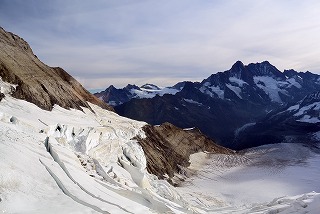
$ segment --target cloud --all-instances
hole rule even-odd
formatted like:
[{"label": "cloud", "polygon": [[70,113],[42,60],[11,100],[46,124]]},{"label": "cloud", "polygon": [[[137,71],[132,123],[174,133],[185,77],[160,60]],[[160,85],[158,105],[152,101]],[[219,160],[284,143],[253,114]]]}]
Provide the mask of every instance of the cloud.
[{"label": "cloud", "polygon": [[213,73],[229,69],[236,60],[240,60],[247,64],[253,62],[268,60],[281,70],[292,68],[303,71],[309,70],[320,73],[320,63],[318,59],[320,52],[320,24],[317,19],[320,8],[320,2],[313,0],[300,1],[296,0],[284,1],[269,0],[251,1],[247,0],[215,1],[178,0],[168,1],[133,1],[129,0],[119,1],[81,1],[77,0],[65,1],[47,1],[35,0],[26,2],[21,0],[2,0],[0,8],[0,24],[8,30],[12,31],[25,38],[30,44],[40,59],[49,65],[62,67],[80,80],[86,88],[97,87],[106,87],[111,84],[122,87],[129,83],[141,84],[149,82],[165,86],[184,80],[193,80],[200,81]]}]

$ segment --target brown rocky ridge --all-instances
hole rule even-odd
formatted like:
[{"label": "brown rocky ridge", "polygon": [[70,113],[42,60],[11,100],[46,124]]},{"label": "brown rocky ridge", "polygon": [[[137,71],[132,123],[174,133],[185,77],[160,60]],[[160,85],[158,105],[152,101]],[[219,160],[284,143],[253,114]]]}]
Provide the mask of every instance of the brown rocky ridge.
[{"label": "brown rocky ridge", "polygon": [[143,149],[147,160],[147,168],[148,172],[158,176],[158,178],[163,179],[166,175],[170,178],[167,180],[173,182],[170,180],[174,177],[174,173],[182,173],[183,170],[190,165],[189,159],[191,154],[199,152],[203,152],[225,154],[235,154],[234,151],[221,146],[215,143],[209,138],[201,133],[199,129],[194,128],[189,130],[185,130],[177,127],[169,123],[165,123],[159,126],[146,125],[142,128],[146,134],[146,138],[136,137],[135,139],[139,142]]},{"label": "brown rocky ridge", "polygon": [[[22,99],[35,104],[41,108],[47,110],[51,110],[55,104],[67,109],[73,108],[81,110],[81,107],[85,107],[90,108],[87,101],[109,110],[113,110],[112,108],[98,99],[81,86],[81,84],[60,67],[50,67],[41,62],[34,54],[28,43],[18,36],[10,32],[5,31],[4,29],[0,27],[0,75],[3,81],[17,85],[16,89],[12,91],[12,96],[19,99]],[[0,101],[4,96],[0,95]]]}]

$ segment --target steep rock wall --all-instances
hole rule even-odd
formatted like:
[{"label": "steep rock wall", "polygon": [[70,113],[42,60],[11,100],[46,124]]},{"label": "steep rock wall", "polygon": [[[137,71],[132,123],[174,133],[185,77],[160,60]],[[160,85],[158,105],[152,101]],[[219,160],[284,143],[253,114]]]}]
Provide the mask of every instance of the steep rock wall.
[{"label": "steep rock wall", "polygon": [[16,89],[12,91],[12,96],[16,98],[25,100],[33,103],[45,110],[51,110],[55,104],[67,109],[72,108],[81,110],[81,107],[85,107],[90,108],[87,101],[109,110],[113,110],[112,108],[98,99],[81,86],[81,84],[61,68],[56,68],[50,67],[41,62],[33,52],[28,43],[18,36],[12,33],[6,31],[0,27],[0,75],[3,81],[17,85]]}]

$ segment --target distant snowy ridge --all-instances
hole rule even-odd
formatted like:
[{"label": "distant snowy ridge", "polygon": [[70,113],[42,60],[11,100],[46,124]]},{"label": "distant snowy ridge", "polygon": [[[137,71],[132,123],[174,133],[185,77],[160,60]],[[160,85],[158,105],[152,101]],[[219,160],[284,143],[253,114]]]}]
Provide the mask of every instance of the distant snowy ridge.
[{"label": "distant snowy ridge", "polygon": [[[283,77],[281,78],[267,72],[266,73],[267,67],[271,66],[269,63],[263,62],[263,72],[256,72],[255,70],[251,71],[250,69],[250,65],[246,67],[242,65],[243,68],[237,68],[240,70],[232,70],[234,67],[230,70],[223,73],[214,74],[210,77],[208,79],[204,80],[200,89],[202,92],[214,97],[212,93],[213,93],[221,99],[224,98],[223,94],[226,87],[233,91],[237,96],[238,98],[243,99],[242,95],[246,93],[249,87],[254,88],[253,89],[257,87],[263,90],[266,95],[269,96],[271,102],[280,103],[284,102],[280,95],[286,96],[290,95],[288,91],[293,87],[297,89],[301,89],[302,87],[300,83],[296,79],[301,76],[289,77]],[[248,74],[252,79],[246,79],[240,76],[245,72],[248,72]],[[278,72],[277,75],[281,75],[281,72],[276,70],[272,73]],[[219,77],[219,75],[225,75],[225,77]],[[228,79],[220,80],[227,77],[230,76]],[[233,72],[243,72],[238,74]],[[253,79],[254,84],[250,83]],[[301,79],[298,80],[301,81]]]},{"label": "distant snowy ridge", "polygon": [[168,87],[164,87],[160,88],[159,87],[153,88],[146,88],[142,86],[140,89],[133,89],[130,91],[133,96],[133,98],[137,98],[141,99],[142,98],[152,98],[157,95],[162,96],[165,94],[171,94],[173,95],[180,91],[179,90],[172,88]]},{"label": "distant snowy ridge", "polygon": [[110,105],[115,106],[120,105],[132,99],[141,99],[146,98],[150,99],[158,95],[158,96],[162,96],[166,94],[170,94],[174,95],[181,90],[175,87],[159,87],[153,84],[146,84],[139,87],[135,85],[130,85],[130,84],[125,87],[121,89],[118,89],[113,86],[108,87],[106,90],[98,92],[95,93],[95,96],[104,101]]},{"label": "distant snowy ridge", "polygon": [[[239,61],[234,64],[230,70],[213,74],[209,77],[203,80],[200,84],[194,83],[196,88],[203,93],[215,98],[226,100],[240,99],[257,102],[269,102],[277,104],[282,104],[292,100],[292,99],[296,101],[302,98],[300,94],[305,94],[315,89],[320,89],[320,76],[309,72],[299,72],[292,70],[286,70],[282,72],[272,65],[267,61],[259,63],[250,63],[248,66]],[[117,102],[116,99],[117,93],[113,91],[113,96],[106,96],[106,92],[110,87],[104,92],[96,93],[96,96],[108,103],[115,105],[120,105],[129,101],[133,98],[146,98],[150,99],[155,97],[157,95],[162,96],[165,94],[170,94],[174,95],[182,90],[183,86],[184,86],[183,82],[171,87],[161,88],[152,84],[146,84],[140,87],[133,85],[129,85],[120,90],[127,91],[127,98],[121,102]],[[225,90],[233,92],[231,94]],[[233,93],[235,97],[231,95]]]}]

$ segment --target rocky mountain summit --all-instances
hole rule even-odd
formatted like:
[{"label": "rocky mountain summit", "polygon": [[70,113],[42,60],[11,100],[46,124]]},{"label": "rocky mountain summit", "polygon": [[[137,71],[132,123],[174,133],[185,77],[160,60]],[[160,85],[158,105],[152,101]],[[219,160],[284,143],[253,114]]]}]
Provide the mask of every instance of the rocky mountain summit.
[{"label": "rocky mountain summit", "polygon": [[[46,110],[51,110],[55,104],[65,108],[81,109],[81,107],[89,107],[87,101],[100,106],[111,111],[113,109],[93,96],[85,89],[71,76],[61,68],[57,67],[50,67],[41,62],[33,52],[28,43],[18,36],[12,33],[6,31],[2,28],[0,28],[0,45],[1,49],[0,54],[0,74],[2,81],[15,85],[15,88],[5,93],[10,93],[14,97],[31,102]],[[4,92],[1,91],[2,95],[4,97]]]}]

